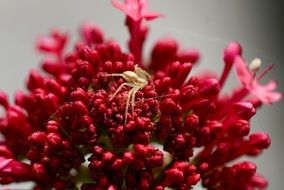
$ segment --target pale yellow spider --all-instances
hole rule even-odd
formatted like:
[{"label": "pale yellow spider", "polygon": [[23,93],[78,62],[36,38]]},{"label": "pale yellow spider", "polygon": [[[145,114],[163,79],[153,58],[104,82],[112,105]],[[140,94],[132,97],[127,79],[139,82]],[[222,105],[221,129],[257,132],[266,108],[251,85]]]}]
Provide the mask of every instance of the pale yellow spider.
[{"label": "pale yellow spider", "polygon": [[151,77],[151,75],[137,65],[135,65],[135,67],[134,71],[125,71],[122,73],[118,73],[108,74],[105,76],[118,76],[122,77],[127,81],[123,83],[122,83],[111,97],[111,99],[116,96],[119,91],[125,86],[128,86],[132,88],[133,89],[129,90],[126,102],[125,115],[125,125],[127,122],[127,116],[130,100],[131,97],[132,114],[132,116],[134,112],[135,98],[135,94],[140,90],[144,88],[148,83],[148,79],[152,78]]}]

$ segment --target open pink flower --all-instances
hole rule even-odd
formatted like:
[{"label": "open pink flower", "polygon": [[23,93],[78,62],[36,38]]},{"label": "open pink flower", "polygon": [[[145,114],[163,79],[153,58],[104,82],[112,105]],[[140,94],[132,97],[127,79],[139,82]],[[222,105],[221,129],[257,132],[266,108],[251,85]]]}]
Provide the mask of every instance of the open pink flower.
[{"label": "open pink flower", "polygon": [[120,2],[117,0],[112,0],[112,5],[124,12],[127,16],[131,17],[134,21],[138,21],[143,19],[144,18],[147,20],[151,20],[161,16],[161,14],[154,12],[148,10],[148,5],[146,0],[125,0],[125,2],[124,4]]},{"label": "open pink flower", "polygon": [[235,60],[235,67],[237,76],[239,80],[244,86],[252,95],[256,97],[262,102],[268,104],[279,101],[282,97],[282,94],[278,92],[274,91],[277,87],[277,82],[273,80],[269,81],[266,85],[259,85],[258,81],[270,68],[266,69],[259,77],[255,77],[255,74],[248,67],[244,60],[241,56],[237,56]]}]

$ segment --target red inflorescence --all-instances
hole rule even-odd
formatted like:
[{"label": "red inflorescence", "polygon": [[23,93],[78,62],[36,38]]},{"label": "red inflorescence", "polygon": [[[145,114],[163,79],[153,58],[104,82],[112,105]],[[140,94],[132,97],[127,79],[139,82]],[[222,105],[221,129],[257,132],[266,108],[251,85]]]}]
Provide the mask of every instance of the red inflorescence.
[{"label": "red inflorescence", "polygon": [[[34,181],[36,190],[55,188],[63,189],[104,190],[134,189],[141,190],[162,190],[167,188],[185,190],[193,188],[199,181],[207,190],[243,190],[264,189],[268,182],[256,172],[256,165],[250,162],[228,163],[244,155],[257,156],[270,145],[270,139],[267,133],[250,133],[250,119],[262,103],[272,103],[281,99],[282,95],[274,91],[277,85],[274,81],[264,86],[258,84],[261,77],[256,77],[256,70],[249,70],[242,56],[242,47],[235,41],[227,46],[224,52],[224,69],[220,77],[205,75],[190,76],[190,72],[200,57],[196,49],[181,50],[174,39],[161,39],[154,45],[149,66],[145,66],[142,57],[142,47],[148,31],[144,21],[153,19],[162,15],[147,10],[146,0],[126,0],[124,4],[113,0],[113,4],[127,15],[126,21],[130,34],[129,53],[123,52],[115,41],[107,40],[100,28],[91,23],[84,23],[81,28],[81,39],[77,42],[73,51],[66,54],[64,48],[68,40],[68,35],[57,30],[52,31],[50,36],[38,38],[37,49],[48,56],[41,63],[43,72],[32,70],[27,79],[27,92],[17,91],[15,98],[15,105],[10,105],[4,92],[0,92],[0,104],[7,112],[0,120],[0,131],[4,138],[0,141],[0,184],[25,181]],[[234,90],[231,95],[222,95],[221,90],[233,66],[242,85]]]}]

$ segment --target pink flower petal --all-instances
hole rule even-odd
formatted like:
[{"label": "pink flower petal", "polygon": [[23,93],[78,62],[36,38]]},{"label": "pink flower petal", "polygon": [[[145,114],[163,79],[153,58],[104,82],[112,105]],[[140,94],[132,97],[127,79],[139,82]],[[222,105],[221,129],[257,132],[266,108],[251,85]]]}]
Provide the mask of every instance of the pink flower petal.
[{"label": "pink flower petal", "polygon": [[277,87],[277,82],[275,80],[271,80],[270,82],[269,80],[269,83],[265,85],[262,86],[265,87],[266,90],[271,91],[276,89]]},{"label": "pink flower petal", "polygon": [[253,80],[253,76],[251,72],[248,68],[247,65],[244,60],[241,56],[237,56],[235,59],[235,63],[234,63],[236,71],[237,76],[240,82],[246,86],[247,87],[251,84]]},{"label": "pink flower petal", "polygon": [[137,2],[136,2],[133,0],[129,0],[125,1],[125,3],[124,4],[120,2],[117,0],[112,0],[112,5],[123,12],[128,16],[132,18],[133,20],[138,21],[139,19],[138,9]]},{"label": "pink flower petal", "polygon": [[278,101],[282,98],[282,94],[278,92],[273,92],[272,90],[276,89],[277,85],[278,84],[274,81],[270,81],[267,85],[260,85],[255,81],[253,84],[251,91],[251,93],[255,95],[258,98],[264,103],[267,104],[271,104]]},{"label": "pink flower petal", "polygon": [[112,0],[112,5],[123,12],[128,16],[134,20],[134,21],[138,21],[144,18],[147,20],[152,20],[162,15],[156,12],[148,11],[148,5],[146,0],[125,0],[125,2],[124,4],[117,0]]},{"label": "pink flower petal", "polygon": [[12,159],[7,159],[3,157],[0,157],[0,172],[6,171],[7,170],[7,166],[14,160]]},{"label": "pink flower petal", "polygon": [[147,20],[152,20],[161,16],[163,15],[160,14],[155,12],[149,11],[148,11],[141,16],[143,17]]}]

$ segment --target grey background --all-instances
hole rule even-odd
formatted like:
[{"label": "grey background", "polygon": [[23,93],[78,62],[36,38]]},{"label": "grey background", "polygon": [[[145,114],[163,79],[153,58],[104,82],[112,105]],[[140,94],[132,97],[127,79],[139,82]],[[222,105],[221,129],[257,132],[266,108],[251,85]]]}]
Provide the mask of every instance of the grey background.
[{"label": "grey background", "polygon": [[[150,9],[166,14],[165,18],[154,21],[151,25],[151,32],[146,45],[148,52],[154,40],[160,37],[171,36],[177,38],[184,47],[196,47],[202,52],[202,60],[196,70],[207,68],[220,73],[222,66],[222,57],[223,49],[231,40],[238,40],[243,46],[246,58],[250,60],[256,57],[260,57],[266,65],[273,62],[275,66],[268,78],[273,78],[279,80],[279,90],[283,93],[284,85],[283,75],[284,67],[283,55],[284,29],[284,11],[283,0],[265,0],[197,0],[150,0]],[[112,8],[109,0],[86,0],[82,1],[74,0],[51,0],[47,1],[39,0],[0,0],[0,89],[4,90],[12,97],[16,89],[23,89],[25,77],[29,70],[36,67],[42,57],[35,53],[34,44],[36,37],[40,34],[47,34],[51,28],[56,27],[69,32],[70,36],[77,36],[78,27],[82,21],[90,20],[98,24],[105,32],[107,37],[117,39],[123,46],[128,38],[126,29],[122,26],[125,19],[120,12]],[[257,158],[258,170],[270,180],[269,190],[283,189],[284,166],[283,161],[284,150],[283,107],[283,101],[273,106],[264,106],[253,119],[252,131],[265,131],[271,134],[272,145],[261,157]],[[238,84],[235,78],[231,77],[226,89],[230,89]]]}]

